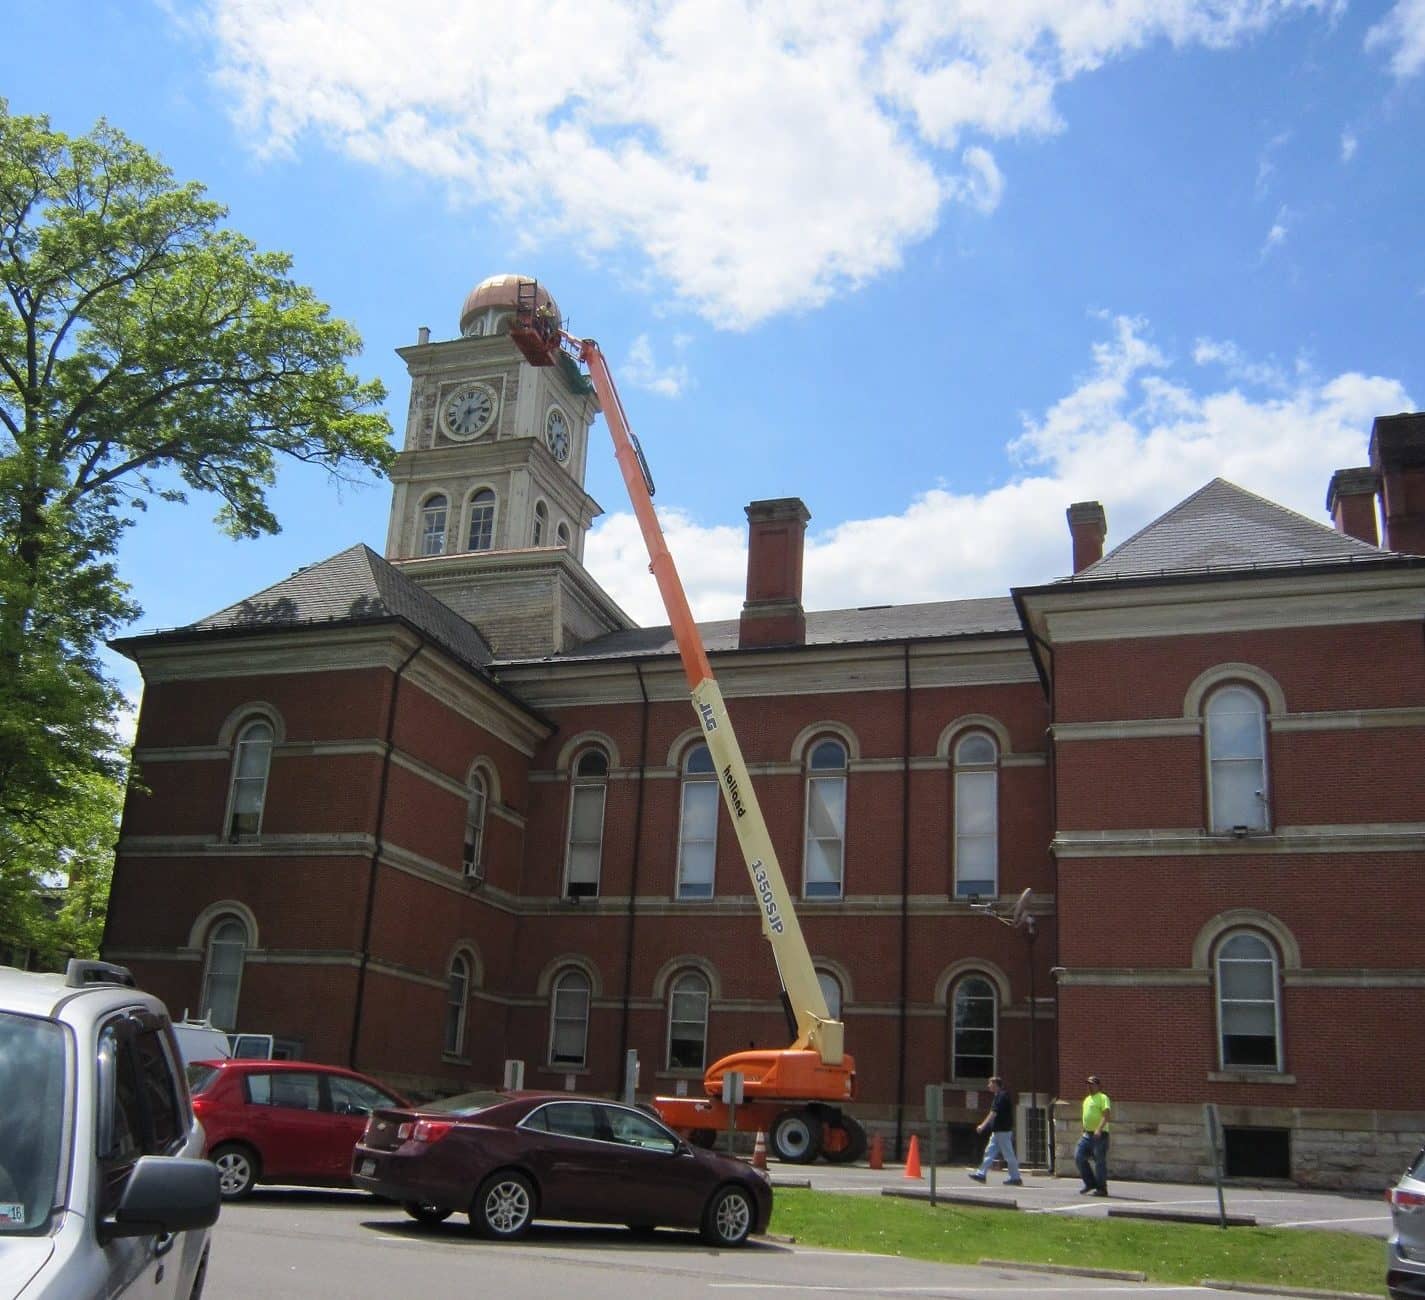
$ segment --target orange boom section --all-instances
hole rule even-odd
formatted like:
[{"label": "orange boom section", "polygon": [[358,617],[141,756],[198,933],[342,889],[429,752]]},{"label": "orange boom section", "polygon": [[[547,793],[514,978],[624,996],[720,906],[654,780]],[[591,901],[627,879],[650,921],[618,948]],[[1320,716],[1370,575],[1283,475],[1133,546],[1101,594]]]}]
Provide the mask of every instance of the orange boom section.
[{"label": "orange boom section", "polygon": [[[518,285],[516,316],[509,335],[532,366],[550,366],[573,356],[586,367],[604,416],[678,649],[694,706],[746,864],[765,939],[771,947],[795,1039],[789,1048],[742,1051],[716,1061],[704,1074],[704,1098],[655,1097],[653,1104],[667,1123],[702,1142],[718,1128],[767,1131],[773,1150],[783,1159],[805,1163],[822,1155],[833,1161],[855,1160],[866,1150],[866,1132],[839,1108],[856,1096],[855,1061],[843,1051],[843,1024],[830,1015],[735,733],[653,505],[654,484],[641,448],[631,428],[605,358],[594,340],[577,338],[564,331],[546,294],[543,303],[533,280]],[[733,1071],[743,1076],[743,1102],[733,1109],[721,1102],[724,1077]]]}]

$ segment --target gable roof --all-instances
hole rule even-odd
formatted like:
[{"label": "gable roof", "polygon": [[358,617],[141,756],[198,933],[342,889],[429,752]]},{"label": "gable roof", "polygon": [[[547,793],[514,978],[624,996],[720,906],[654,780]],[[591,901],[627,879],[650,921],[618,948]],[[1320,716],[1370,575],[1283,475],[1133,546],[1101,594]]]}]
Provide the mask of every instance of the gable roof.
[{"label": "gable roof", "polygon": [[1092,564],[1061,583],[1075,583],[1095,579],[1114,579],[1343,563],[1393,558],[1390,554],[1250,492],[1222,478],[1216,478]]},{"label": "gable roof", "polygon": [[[1021,635],[1022,629],[1011,597],[990,597],[937,602],[806,612],[806,648],[966,636]],[[632,658],[679,653],[670,626],[623,629],[586,642],[569,651],[537,662]],[[739,649],[739,619],[698,623],[699,631],[709,654]],[[768,646],[769,651],[798,647]]]},{"label": "gable roof", "polygon": [[234,631],[307,628],[325,625],[400,619],[468,665],[485,669],[492,659],[490,647],[476,628],[365,545],[357,544],[325,560],[301,569],[283,581],[187,626],[183,631]]}]

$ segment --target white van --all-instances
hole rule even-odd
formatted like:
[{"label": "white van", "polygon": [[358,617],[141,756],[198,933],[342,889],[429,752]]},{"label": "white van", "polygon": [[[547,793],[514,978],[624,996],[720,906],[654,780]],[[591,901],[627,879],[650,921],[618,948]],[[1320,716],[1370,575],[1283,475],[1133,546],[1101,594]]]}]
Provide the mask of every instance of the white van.
[{"label": "white van", "polygon": [[200,1021],[185,1020],[173,1023],[172,1027],[185,1066],[195,1061],[229,1058],[233,1053],[226,1034],[206,1020]]}]

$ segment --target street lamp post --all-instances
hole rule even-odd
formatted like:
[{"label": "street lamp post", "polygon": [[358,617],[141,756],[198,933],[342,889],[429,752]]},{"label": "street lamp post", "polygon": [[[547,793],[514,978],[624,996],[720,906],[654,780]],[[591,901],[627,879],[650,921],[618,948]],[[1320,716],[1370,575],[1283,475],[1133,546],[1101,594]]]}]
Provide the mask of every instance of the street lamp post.
[{"label": "street lamp post", "polygon": [[1025,1152],[1027,1158],[1032,1156],[1032,1128],[1038,1111],[1037,1096],[1037,1004],[1034,963],[1034,942],[1037,936],[1037,925],[1034,917],[1027,909],[1033,889],[1026,888],[1019,896],[1010,914],[1005,916],[993,901],[983,903],[971,901],[971,908],[1023,934],[1026,940],[1028,965],[1030,1073],[1031,1103],[1027,1118]]}]

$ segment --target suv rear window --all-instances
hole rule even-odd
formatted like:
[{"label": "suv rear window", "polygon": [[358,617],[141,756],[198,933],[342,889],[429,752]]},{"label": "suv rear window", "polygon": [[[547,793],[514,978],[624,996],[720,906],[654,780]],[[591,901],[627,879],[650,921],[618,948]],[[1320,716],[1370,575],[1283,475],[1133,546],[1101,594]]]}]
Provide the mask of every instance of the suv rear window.
[{"label": "suv rear window", "polygon": [[1425,1148],[1422,1148],[1407,1172],[1407,1176],[1421,1181],[1425,1181]]},{"label": "suv rear window", "polygon": [[0,1011],[0,1097],[6,1100],[0,1115],[0,1235],[45,1231],[58,1195],[59,1162],[64,1126],[65,1090],[65,1058],[64,1031],[54,1021]]}]

